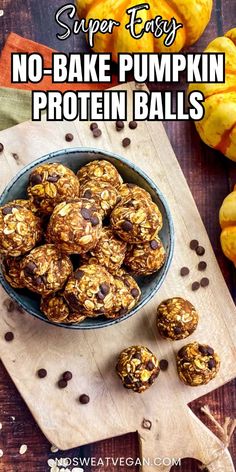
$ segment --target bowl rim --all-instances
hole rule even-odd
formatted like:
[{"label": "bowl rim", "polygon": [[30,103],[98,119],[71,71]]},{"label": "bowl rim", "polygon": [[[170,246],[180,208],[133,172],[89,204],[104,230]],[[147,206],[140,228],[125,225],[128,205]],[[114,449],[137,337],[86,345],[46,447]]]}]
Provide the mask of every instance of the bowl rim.
[{"label": "bowl rim", "polygon": [[0,205],[2,205],[12,187],[24,174],[33,168],[53,158],[64,156],[67,154],[80,154],[84,153],[95,154],[97,158],[101,158],[105,159],[110,157],[122,162],[129,167],[147,182],[154,191],[160,200],[165,210],[168,222],[168,226],[170,238],[170,243],[169,250],[162,274],[152,291],[149,295],[128,313],[124,316],[113,320],[108,318],[102,325],[94,326],[83,326],[83,323],[79,324],[70,324],[56,323],[49,320],[36,312],[22,302],[20,294],[15,291],[8,283],[4,277],[1,269],[0,274],[0,283],[8,295],[25,311],[29,314],[38,319],[53,326],[66,329],[83,330],[100,329],[113,326],[128,319],[141,310],[155,295],[163,283],[167,275],[173,258],[175,242],[175,235],[173,219],[169,207],[168,203],[164,195],[156,184],[140,167],[119,154],[99,148],[89,147],[71,147],[48,153],[34,160],[22,168],[8,183],[0,196]]}]

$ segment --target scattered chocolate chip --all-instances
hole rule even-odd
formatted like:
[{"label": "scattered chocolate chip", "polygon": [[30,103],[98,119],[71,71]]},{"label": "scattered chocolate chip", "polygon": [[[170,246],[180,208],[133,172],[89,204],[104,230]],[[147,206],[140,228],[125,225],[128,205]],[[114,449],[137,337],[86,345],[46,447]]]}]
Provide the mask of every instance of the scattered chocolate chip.
[{"label": "scattered chocolate chip", "polygon": [[214,356],[214,349],[209,346],[207,348],[207,354],[212,356],[213,354]]},{"label": "scattered chocolate chip", "polygon": [[12,153],[12,156],[15,161],[19,161],[19,155],[16,153]]},{"label": "scattered chocolate chip", "polygon": [[64,379],[60,379],[58,382],[58,386],[61,390],[62,389],[66,388],[68,384],[66,380]]},{"label": "scattered chocolate chip", "polygon": [[105,296],[100,290],[97,294],[97,298],[102,301],[104,300]]},{"label": "scattered chocolate chip", "polygon": [[133,288],[131,291],[131,295],[135,298],[137,298],[139,295],[139,290],[137,288]]},{"label": "scattered chocolate chip", "polygon": [[188,275],[190,272],[189,268],[187,267],[182,267],[180,271],[180,275],[184,277]]},{"label": "scattered chocolate chip", "polygon": [[9,342],[13,341],[14,337],[14,334],[11,332],[7,332],[4,337],[6,338],[4,339],[8,342]]},{"label": "scattered chocolate chip", "polygon": [[90,128],[91,131],[93,131],[98,128],[98,124],[96,122],[92,122],[94,123],[91,123]]},{"label": "scattered chocolate chip", "polygon": [[211,370],[216,367],[216,364],[215,359],[210,359],[208,363],[208,366],[210,370]]},{"label": "scattered chocolate chip", "polygon": [[4,146],[1,142],[0,144],[0,152],[3,152],[4,148]]},{"label": "scattered chocolate chip", "polygon": [[42,183],[42,179],[43,180],[41,175],[39,174],[33,174],[30,178],[30,182],[32,185],[33,186],[37,185]]},{"label": "scattered chocolate chip", "polygon": [[128,147],[131,143],[131,142],[130,138],[124,138],[122,142],[122,144],[124,148]]},{"label": "scattered chocolate chip", "polygon": [[152,240],[151,242],[150,240],[150,245],[151,249],[155,250],[158,249],[159,245],[157,241],[156,240]]},{"label": "scattered chocolate chip", "polygon": [[42,285],[44,282],[42,277],[40,276],[39,276],[35,278],[34,281],[35,282],[37,286]]},{"label": "scattered chocolate chip", "polygon": [[165,371],[168,369],[168,365],[169,365],[168,361],[166,359],[162,359],[159,364],[160,368],[160,370]]},{"label": "scattered chocolate chip", "polygon": [[49,182],[56,183],[60,178],[60,176],[55,174],[54,175],[48,176],[47,181]]},{"label": "scattered chocolate chip", "polygon": [[139,353],[135,353],[133,357],[135,359],[141,360],[141,354]]},{"label": "scattered chocolate chip", "polygon": [[197,282],[193,282],[192,285],[192,291],[197,291],[200,287],[200,286],[199,282],[195,281]]},{"label": "scattered chocolate chip", "polygon": [[92,195],[92,194],[91,190],[87,190],[85,191],[83,196],[85,197],[83,198],[91,199]]},{"label": "scattered chocolate chip", "polygon": [[149,420],[144,418],[142,422],[142,428],[143,428],[147,430],[151,430],[152,426],[152,422]]},{"label": "scattered chocolate chip", "polygon": [[190,243],[190,247],[192,250],[196,250],[199,245],[199,242],[196,240],[192,240]]},{"label": "scattered chocolate chip", "polygon": [[8,207],[4,207],[2,210],[2,214],[4,215],[11,214],[12,213],[12,209],[14,209],[10,206],[6,206]]},{"label": "scattered chocolate chip", "polygon": [[200,261],[202,262],[199,262],[198,266],[198,270],[201,271],[205,271],[207,267],[207,263],[204,261]]},{"label": "scattered chocolate chip", "polygon": [[106,296],[110,291],[110,286],[106,283],[102,283],[100,286],[100,291]]},{"label": "scattered chocolate chip", "polygon": [[124,381],[126,385],[131,385],[132,383],[132,378],[128,375],[124,377]]},{"label": "scattered chocolate chip", "polygon": [[208,350],[206,346],[200,345],[198,348],[199,352],[204,355],[204,356],[208,354]]},{"label": "scattered chocolate chip", "polygon": [[6,306],[7,311],[10,313],[14,311],[15,309],[15,303],[10,298],[5,300],[4,301],[4,306]]},{"label": "scattered chocolate chip", "polygon": [[38,370],[37,373],[38,377],[41,378],[41,379],[46,377],[47,375],[47,370],[43,368],[42,368]]},{"label": "scattered chocolate chip", "polygon": [[91,217],[91,213],[89,209],[83,208],[81,210],[81,214],[85,220],[90,221]]},{"label": "scattered chocolate chip", "polygon": [[99,223],[99,218],[95,215],[93,216],[91,216],[90,221],[93,227],[98,225]]},{"label": "scattered chocolate chip", "polygon": [[64,372],[62,376],[64,380],[68,382],[69,381],[72,379],[73,375],[70,371],[65,371],[67,372]]},{"label": "scattered chocolate chip", "polygon": [[177,335],[181,334],[182,332],[181,328],[177,326],[175,327],[174,328],[174,333]]},{"label": "scattered chocolate chip", "polygon": [[37,268],[36,264],[33,262],[29,262],[26,266],[24,270],[24,272],[28,275],[33,275],[35,271]]},{"label": "scattered chocolate chip", "polygon": [[124,307],[120,309],[119,314],[122,316],[128,313],[128,309]]},{"label": "scattered chocolate chip", "polygon": [[89,396],[85,394],[82,394],[79,398],[79,402],[82,404],[88,404],[90,400]]},{"label": "scattered chocolate chip", "polygon": [[84,271],[77,269],[79,270],[76,270],[75,274],[74,272],[75,279],[80,281],[82,278],[84,274]]},{"label": "scattered chocolate chip", "polygon": [[205,254],[205,250],[202,246],[198,246],[196,249],[196,254],[200,256],[203,256]]},{"label": "scattered chocolate chip", "polygon": [[74,138],[73,134],[69,133],[68,132],[65,136],[65,140],[68,142],[72,142]]},{"label": "scattered chocolate chip", "polygon": [[147,368],[150,372],[151,371],[153,370],[155,366],[152,361],[149,361],[147,364]]},{"label": "scattered chocolate chip", "polygon": [[127,207],[133,207],[134,205],[134,200],[129,200],[126,204]]},{"label": "scattered chocolate chip", "polygon": [[133,130],[137,128],[138,125],[136,121],[130,121],[129,124],[129,128]]},{"label": "scattered chocolate chip", "polygon": [[125,128],[123,127],[125,126],[123,121],[119,120],[117,121],[116,122],[116,130],[118,131],[120,131]]},{"label": "scattered chocolate chip", "polygon": [[157,374],[155,373],[153,373],[149,379],[149,384],[152,385],[157,377]]},{"label": "scattered chocolate chip", "polygon": [[102,135],[102,131],[98,128],[95,128],[93,131],[93,136],[96,138],[100,137]]},{"label": "scattered chocolate chip", "polygon": [[[71,293],[67,295],[67,298],[70,305],[71,303],[71,306],[77,308],[78,304],[78,302],[76,296],[73,294]],[[76,271],[75,273],[75,279],[76,277]]]},{"label": "scattered chocolate chip", "polygon": [[121,224],[123,225],[121,225],[123,230],[127,232],[132,231],[133,227],[133,225],[130,221],[126,220]]},{"label": "scattered chocolate chip", "polygon": [[206,278],[202,278],[200,282],[201,287],[205,287],[204,288],[208,286],[210,282],[208,278],[204,277]]}]

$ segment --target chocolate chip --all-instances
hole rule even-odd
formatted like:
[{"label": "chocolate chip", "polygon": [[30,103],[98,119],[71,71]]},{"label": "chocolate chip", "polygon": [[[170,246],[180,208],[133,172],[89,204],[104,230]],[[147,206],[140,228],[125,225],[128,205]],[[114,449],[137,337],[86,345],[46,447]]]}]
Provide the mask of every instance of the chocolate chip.
[{"label": "chocolate chip", "polygon": [[65,371],[67,372],[64,372],[62,376],[64,380],[68,382],[69,381],[72,379],[73,375],[70,371]]},{"label": "chocolate chip", "polygon": [[208,354],[208,350],[206,346],[200,345],[198,348],[199,352],[205,356]]},{"label": "chocolate chip", "polygon": [[147,430],[151,430],[152,426],[152,422],[149,420],[144,418],[142,422],[142,428],[143,428]]},{"label": "chocolate chip", "polygon": [[8,342],[9,342],[13,341],[14,337],[14,334],[11,332],[7,332],[4,337],[6,338],[4,339]]},{"label": "chocolate chip", "polygon": [[130,121],[129,124],[129,128],[133,130],[137,128],[138,125],[136,121]]},{"label": "chocolate chip", "polygon": [[93,123],[91,123],[90,128],[91,131],[93,131],[98,128],[98,124],[95,122]]},{"label": "chocolate chip", "polygon": [[34,174],[30,177],[30,181],[33,187],[34,186],[42,183],[42,179],[43,180],[41,175],[39,174]]},{"label": "chocolate chip", "polygon": [[196,249],[196,254],[200,256],[203,256],[205,254],[205,250],[202,246],[198,246]]},{"label": "chocolate chip", "polygon": [[125,126],[123,121],[119,120],[117,121],[116,122],[116,127],[117,131],[120,131],[125,128],[123,127]]},{"label": "chocolate chip", "polygon": [[100,289],[102,293],[106,296],[110,291],[110,287],[107,283],[103,283],[100,285]]},{"label": "chocolate chip", "polygon": [[68,384],[66,380],[62,379],[61,378],[58,382],[58,386],[61,390],[62,389],[66,388]]},{"label": "chocolate chip", "polygon": [[198,266],[198,270],[201,271],[205,271],[207,267],[207,263],[204,261],[200,261],[202,262],[199,262]]},{"label": "chocolate chip", "polygon": [[1,142],[0,144],[0,153],[3,152],[4,148],[4,146]]},{"label": "chocolate chip", "polygon": [[157,377],[157,373],[153,373],[149,379],[149,384],[152,385]]},{"label": "chocolate chip", "polygon": [[93,216],[91,216],[90,221],[93,227],[98,225],[99,223],[99,218],[95,215]]},{"label": "chocolate chip", "polygon": [[128,188],[134,188],[136,185],[132,183],[128,183],[126,184]]},{"label": "chocolate chip", "polygon": [[190,243],[190,247],[192,250],[196,250],[199,245],[199,244],[198,240],[192,240]]},{"label": "chocolate chip", "polygon": [[151,249],[155,250],[158,249],[159,245],[159,244],[156,240],[152,240],[151,242],[150,240],[150,245]]},{"label": "chocolate chip", "polygon": [[150,372],[151,371],[155,368],[155,366],[152,361],[149,361],[147,364],[147,368]]},{"label": "chocolate chip", "polygon": [[139,353],[135,353],[133,357],[135,359],[141,360],[141,354]]},{"label": "chocolate chip", "polygon": [[185,276],[187,276],[190,272],[189,268],[185,267],[182,267],[180,271],[180,275],[184,277]]},{"label": "chocolate chip", "polygon": [[207,354],[213,356],[214,354],[214,349],[209,346],[207,348]]},{"label": "chocolate chip", "polygon": [[137,288],[133,288],[131,291],[131,295],[135,298],[137,298],[139,295],[139,290]]},{"label": "chocolate chip", "polygon": [[177,336],[178,335],[182,333],[182,329],[181,328],[176,326],[175,328],[174,326],[174,332]]},{"label": "chocolate chip", "polygon": [[33,262],[29,262],[26,266],[24,270],[24,271],[26,274],[27,275],[33,275],[35,271],[37,268],[36,264]]},{"label": "chocolate chip", "polygon": [[195,281],[197,282],[193,282],[192,285],[192,291],[197,291],[200,287],[200,286],[199,282]]},{"label": "chocolate chip", "polygon": [[208,366],[210,370],[211,370],[216,367],[216,363],[215,359],[210,359],[208,363]]},{"label": "chocolate chip", "polygon": [[15,161],[19,161],[19,155],[16,153],[12,153],[12,156]]},{"label": "chocolate chip", "polygon": [[72,142],[74,138],[73,134],[69,133],[68,132],[65,136],[65,140],[68,142]]},{"label": "chocolate chip", "polygon": [[87,190],[85,191],[83,196],[85,197],[83,198],[91,199],[92,195],[92,194],[91,190]]},{"label": "chocolate chip", "polygon": [[124,148],[128,147],[131,143],[131,142],[130,138],[124,138],[122,142],[122,144]]},{"label": "chocolate chip", "polygon": [[[72,294],[68,294],[67,297],[68,301],[70,305],[75,306],[77,307],[78,303],[77,298],[74,294],[70,293]],[[75,279],[76,277],[76,272],[75,274]]]},{"label": "chocolate chip", "polygon": [[96,138],[100,137],[102,135],[102,131],[98,128],[95,128],[93,131],[93,136]]},{"label": "chocolate chip", "polygon": [[159,364],[160,368],[160,370],[165,371],[168,369],[168,365],[169,365],[168,361],[166,359],[162,359]]},{"label": "chocolate chip", "polygon": [[128,375],[124,377],[124,381],[126,385],[131,385],[132,383],[132,378]]},{"label": "chocolate chip", "polygon": [[126,220],[121,224],[123,225],[121,225],[123,230],[127,232],[128,232],[132,231],[133,227],[133,225],[130,221]]},{"label": "chocolate chip", "polygon": [[128,313],[128,309],[124,307],[120,309],[119,314],[122,316]]},{"label": "chocolate chip", "polygon": [[37,372],[38,377],[41,378],[41,379],[46,377],[47,376],[47,372],[46,369],[41,368],[41,370],[40,368]]},{"label": "chocolate chip", "polygon": [[105,296],[100,290],[97,294],[97,298],[102,301],[104,300]]},{"label": "chocolate chip", "polygon": [[133,207],[134,205],[134,200],[129,200],[126,204],[127,207]]},{"label": "chocolate chip", "polygon": [[91,211],[89,209],[83,208],[81,210],[81,214],[85,220],[90,221],[91,217]]},{"label": "chocolate chip", "polygon": [[208,286],[210,282],[209,283],[209,279],[205,277],[206,278],[202,278],[200,282],[201,287],[205,287],[204,288]]},{"label": "chocolate chip", "polygon": [[84,274],[84,271],[78,269],[74,274],[75,279],[80,281],[82,278]]},{"label": "chocolate chip", "polygon": [[82,404],[88,404],[90,400],[90,397],[88,395],[84,394],[82,394],[79,398],[79,402]]},{"label": "chocolate chip", "polygon": [[4,215],[11,214],[13,209],[13,207],[9,206],[5,207],[2,209],[2,214]]},{"label": "chocolate chip", "polygon": [[43,278],[40,276],[39,276],[35,278],[34,281],[35,282],[37,286],[41,285],[45,282],[43,282]]},{"label": "chocolate chip", "polygon": [[121,277],[121,280],[123,280],[125,285],[129,288],[130,288],[130,284],[129,280],[125,278],[124,281]]},{"label": "chocolate chip", "polygon": [[56,183],[60,178],[60,176],[55,174],[54,175],[48,176],[47,181],[49,182]]}]

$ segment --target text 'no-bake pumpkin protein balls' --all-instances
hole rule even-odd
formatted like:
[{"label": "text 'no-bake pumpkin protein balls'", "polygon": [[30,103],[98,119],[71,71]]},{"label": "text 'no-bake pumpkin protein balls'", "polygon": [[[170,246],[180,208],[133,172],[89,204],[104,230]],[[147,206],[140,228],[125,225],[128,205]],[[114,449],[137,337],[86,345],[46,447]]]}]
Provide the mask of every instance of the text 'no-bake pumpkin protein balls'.
[{"label": "text 'no-bake pumpkin protein balls'", "polygon": [[0,251],[3,261],[3,274],[9,284],[15,289],[27,289],[41,297],[40,308],[49,321],[56,323],[71,323],[78,324],[88,317],[104,316],[108,319],[115,319],[123,317],[137,305],[141,297],[141,290],[133,275],[149,275],[160,269],[164,263],[166,256],[163,244],[158,234],[162,227],[162,215],[157,205],[153,202],[149,193],[145,190],[132,183],[125,183],[114,165],[105,160],[94,160],[78,170],[77,175],[70,169],[58,162],[39,165],[31,173],[26,191],[29,199],[12,201],[0,208]]}]

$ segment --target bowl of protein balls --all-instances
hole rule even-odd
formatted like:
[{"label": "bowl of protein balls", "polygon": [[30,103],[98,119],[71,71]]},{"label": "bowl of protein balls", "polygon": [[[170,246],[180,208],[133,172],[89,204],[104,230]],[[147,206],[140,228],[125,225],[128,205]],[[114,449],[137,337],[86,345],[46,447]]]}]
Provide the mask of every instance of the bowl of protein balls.
[{"label": "bowl of protein balls", "polygon": [[165,278],[171,263],[174,244],[174,233],[172,219],[166,200],[154,182],[138,167],[122,157],[102,150],[85,148],[77,148],[51,153],[31,163],[20,171],[8,185],[0,197],[0,226],[1,284],[12,299],[28,313],[44,321],[64,328],[91,329],[106,327],[125,320],[139,311],[157,292]]}]

